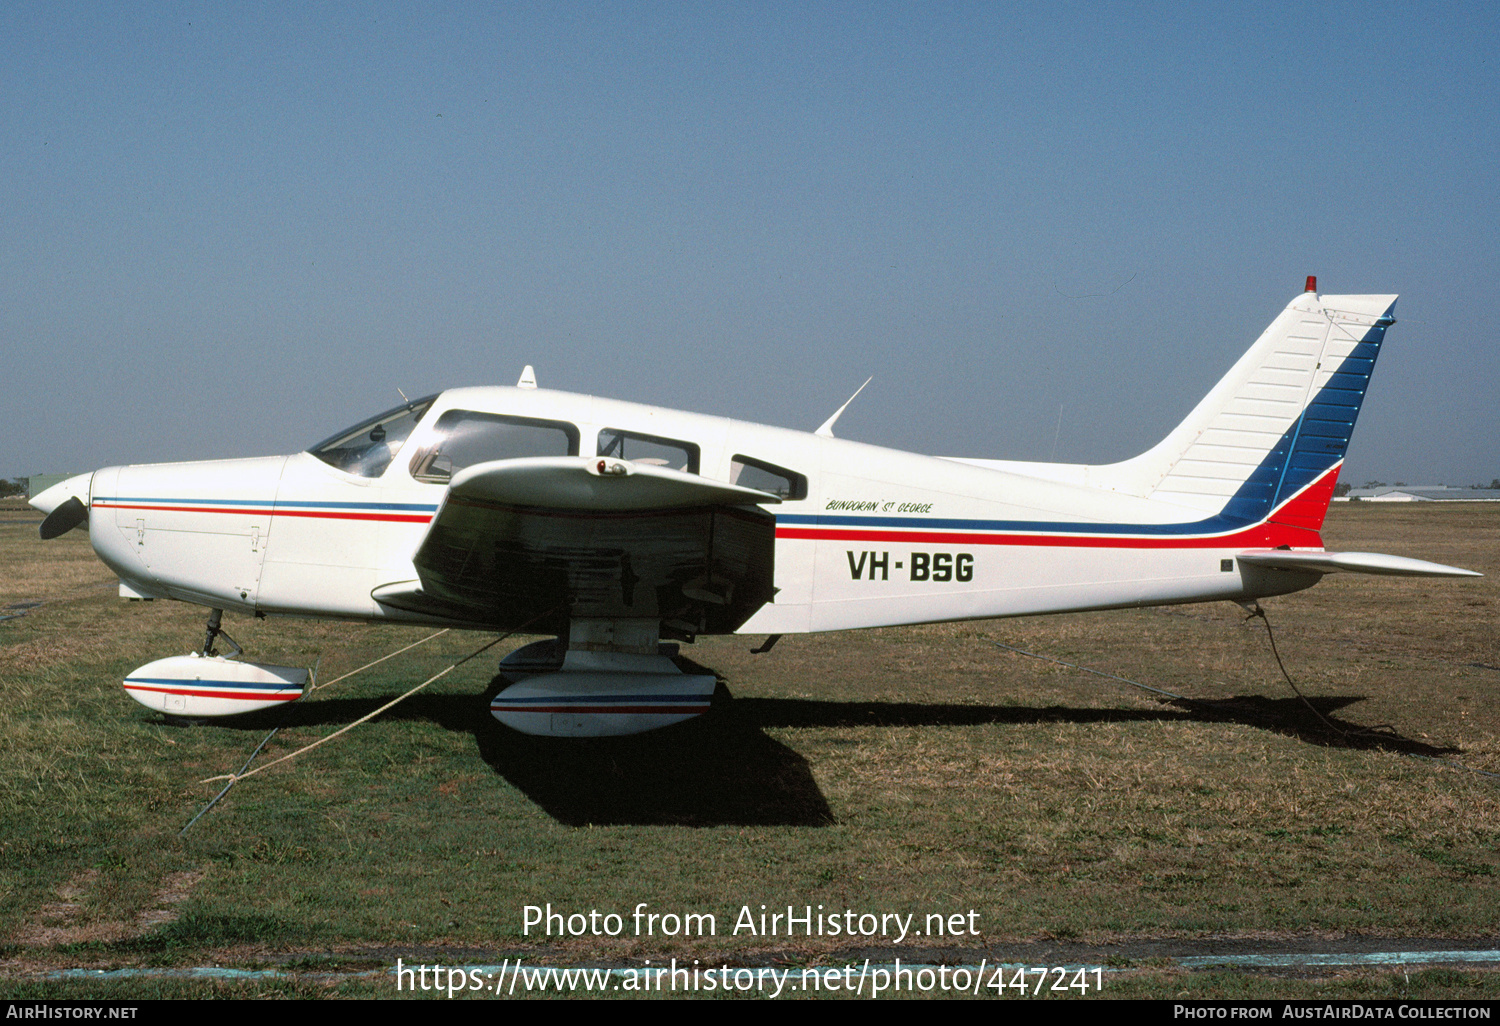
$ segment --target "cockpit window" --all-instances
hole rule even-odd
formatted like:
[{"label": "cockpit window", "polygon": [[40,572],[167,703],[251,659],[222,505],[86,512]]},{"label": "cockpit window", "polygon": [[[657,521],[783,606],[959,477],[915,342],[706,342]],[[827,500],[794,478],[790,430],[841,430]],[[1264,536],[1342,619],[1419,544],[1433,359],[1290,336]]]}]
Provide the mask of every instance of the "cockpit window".
[{"label": "cockpit window", "polygon": [[321,460],[337,469],[359,476],[373,478],[381,475],[437,396],[433,395],[398,407],[320,442],[308,451]]},{"label": "cockpit window", "polygon": [[427,483],[446,483],[458,471],[475,464],[516,458],[579,455],[579,435],[578,428],[569,423],[450,409],[438,418],[433,435],[413,456],[409,470],[415,480]]}]

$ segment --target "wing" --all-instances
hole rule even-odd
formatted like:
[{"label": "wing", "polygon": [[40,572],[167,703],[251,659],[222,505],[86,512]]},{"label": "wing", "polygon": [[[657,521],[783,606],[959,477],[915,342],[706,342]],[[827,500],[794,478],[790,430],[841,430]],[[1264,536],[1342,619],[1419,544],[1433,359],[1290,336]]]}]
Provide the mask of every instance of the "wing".
[{"label": "wing", "polygon": [[1283,550],[1268,550],[1240,553],[1237,557],[1242,564],[1278,569],[1308,571],[1323,574],[1339,571],[1381,575],[1428,577],[1479,577],[1484,575],[1473,571],[1411,558],[1376,553],[1354,552],[1303,552]]},{"label": "wing", "polygon": [[733,632],[774,595],[774,517],[759,506],[780,501],[778,496],[669,469],[603,457],[548,457],[505,460],[474,465],[457,474],[414,560],[419,580],[383,585],[372,593],[381,604],[480,625],[511,629],[541,616],[533,630],[565,630],[568,619],[658,619],[669,636]]}]

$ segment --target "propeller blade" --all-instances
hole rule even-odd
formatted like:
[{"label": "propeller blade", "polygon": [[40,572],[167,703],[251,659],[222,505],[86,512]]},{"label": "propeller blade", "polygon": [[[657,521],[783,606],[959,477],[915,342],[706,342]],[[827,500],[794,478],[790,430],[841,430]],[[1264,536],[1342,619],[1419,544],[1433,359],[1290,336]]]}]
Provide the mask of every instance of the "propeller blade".
[{"label": "propeller blade", "polygon": [[75,496],[58,506],[45,518],[40,527],[40,535],[43,540],[49,540],[60,536],[77,526],[87,523],[89,516],[89,508]]}]

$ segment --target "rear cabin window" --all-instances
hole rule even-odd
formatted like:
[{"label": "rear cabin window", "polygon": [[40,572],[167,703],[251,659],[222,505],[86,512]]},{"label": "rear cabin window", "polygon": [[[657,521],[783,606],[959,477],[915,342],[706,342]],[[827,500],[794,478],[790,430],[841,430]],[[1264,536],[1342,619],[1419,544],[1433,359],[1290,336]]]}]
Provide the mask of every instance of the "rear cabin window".
[{"label": "rear cabin window", "polygon": [[450,409],[440,416],[435,426],[435,436],[413,456],[409,469],[415,480],[428,483],[446,483],[460,470],[480,463],[518,458],[579,455],[579,433],[574,424]]},{"label": "rear cabin window", "polygon": [[695,443],[607,428],[600,431],[597,441],[597,454],[637,463],[665,467],[669,469],[695,474],[699,473],[700,449]]},{"label": "rear cabin window", "polygon": [[773,494],[785,500],[801,500],[807,497],[807,481],[805,476],[790,470],[743,455],[737,455],[732,459],[730,477],[731,483]]}]

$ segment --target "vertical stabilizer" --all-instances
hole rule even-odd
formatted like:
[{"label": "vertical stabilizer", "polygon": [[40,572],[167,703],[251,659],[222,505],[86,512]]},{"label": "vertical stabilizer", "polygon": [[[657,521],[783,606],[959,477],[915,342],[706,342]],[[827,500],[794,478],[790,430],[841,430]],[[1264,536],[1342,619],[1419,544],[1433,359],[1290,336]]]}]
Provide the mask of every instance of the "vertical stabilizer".
[{"label": "vertical stabilizer", "polygon": [[1256,523],[1267,518],[1315,529],[1321,524],[1388,325],[1394,323],[1395,295],[1321,296],[1309,291],[1294,299],[1228,373],[1168,437],[1140,457],[1114,465],[1089,468],[1088,481],[1203,512]]}]

